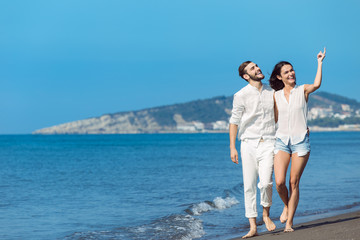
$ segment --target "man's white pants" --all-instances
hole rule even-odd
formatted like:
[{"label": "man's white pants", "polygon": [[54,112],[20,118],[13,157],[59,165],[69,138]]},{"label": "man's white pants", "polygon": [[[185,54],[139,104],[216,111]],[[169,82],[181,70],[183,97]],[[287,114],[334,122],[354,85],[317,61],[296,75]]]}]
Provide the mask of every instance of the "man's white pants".
[{"label": "man's white pants", "polygon": [[274,156],[274,146],[275,140],[256,141],[256,142],[249,140],[241,140],[241,154],[243,173],[244,190],[245,206],[245,214],[247,218],[258,217],[256,200],[257,190],[256,188],[258,177],[259,179],[258,187],[260,191],[260,204],[264,207],[270,207],[272,203],[272,186],[273,184],[272,179]]}]

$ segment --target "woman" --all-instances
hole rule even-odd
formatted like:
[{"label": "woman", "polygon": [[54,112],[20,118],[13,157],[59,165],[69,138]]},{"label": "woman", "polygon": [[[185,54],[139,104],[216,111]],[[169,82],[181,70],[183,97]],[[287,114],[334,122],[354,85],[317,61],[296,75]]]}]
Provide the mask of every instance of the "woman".
[{"label": "woman", "polygon": [[[318,64],[317,73],[313,84],[305,84],[300,86],[296,85],[296,81],[295,72],[292,65],[288,62],[282,61],[275,66],[270,78],[270,86],[276,91],[274,95],[275,107],[274,106],[275,116],[275,120],[277,124],[274,163],[275,180],[277,190],[284,204],[284,208],[280,218],[281,223],[286,223],[284,232],[290,232],[294,231],[292,227],[294,215],[299,201],[299,185],[300,179],[309,158],[310,152],[310,146],[307,122],[307,103],[309,94],[315,91],[320,87],[322,79],[322,65],[326,51],[325,47],[323,52],[320,51],[317,57]],[[289,192],[285,184],[287,171],[290,161],[290,157],[292,162],[290,171]]]}]

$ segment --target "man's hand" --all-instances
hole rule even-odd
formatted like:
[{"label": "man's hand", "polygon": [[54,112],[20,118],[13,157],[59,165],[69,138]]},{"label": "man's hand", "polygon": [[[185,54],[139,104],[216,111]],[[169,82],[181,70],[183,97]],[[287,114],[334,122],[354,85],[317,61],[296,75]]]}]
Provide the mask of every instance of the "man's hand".
[{"label": "man's hand", "polygon": [[231,148],[230,151],[231,160],[235,163],[238,164],[238,153],[236,149],[237,148]]},{"label": "man's hand", "polygon": [[230,150],[230,155],[231,159],[234,163],[238,164],[238,153],[235,146],[236,146],[236,138],[238,131],[238,126],[235,124],[231,124],[230,122],[229,129],[230,145],[229,144]]}]

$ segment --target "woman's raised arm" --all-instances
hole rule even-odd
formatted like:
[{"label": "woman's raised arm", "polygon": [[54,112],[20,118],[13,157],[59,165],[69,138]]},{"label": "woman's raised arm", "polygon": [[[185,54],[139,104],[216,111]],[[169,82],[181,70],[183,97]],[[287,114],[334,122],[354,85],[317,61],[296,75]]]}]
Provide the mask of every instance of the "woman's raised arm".
[{"label": "woman's raised arm", "polygon": [[315,91],[319,88],[320,88],[322,80],[322,66],[323,60],[325,57],[326,52],[326,48],[324,48],[324,52],[321,52],[321,51],[317,54],[318,66],[316,76],[313,84],[305,84],[304,87],[304,93],[307,101],[309,94]]}]

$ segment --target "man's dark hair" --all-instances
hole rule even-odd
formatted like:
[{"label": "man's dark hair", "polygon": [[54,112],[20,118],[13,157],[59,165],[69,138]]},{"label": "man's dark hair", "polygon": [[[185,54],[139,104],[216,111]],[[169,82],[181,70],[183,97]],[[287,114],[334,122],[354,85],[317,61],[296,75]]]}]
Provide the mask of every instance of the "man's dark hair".
[{"label": "man's dark hair", "polygon": [[251,61],[247,61],[245,62],[244,62],[240,65],[238,69],[239,73],[239,76],[247,81],[243,76],[245,73],[246,75],[246,73],[245,69],[248,64],[252,62]]}]

